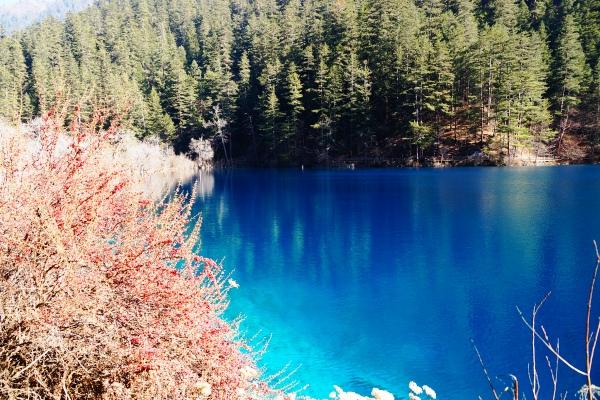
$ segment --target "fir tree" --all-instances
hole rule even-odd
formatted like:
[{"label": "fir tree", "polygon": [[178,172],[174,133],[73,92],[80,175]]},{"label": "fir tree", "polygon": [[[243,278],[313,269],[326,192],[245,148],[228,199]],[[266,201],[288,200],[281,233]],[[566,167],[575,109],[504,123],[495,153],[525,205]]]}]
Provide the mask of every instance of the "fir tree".
[{"label": "fir tree", "polygon": [[26,91],[26,86],[27,74],[25,61],[22,48],[19,42],[15,38],[8,37],[0,39],[0,116],[5,118],[11,122],[17,124],[28,118],[31,114],[29,97]]},{"label": "fir tree", "polygon": [[295,64],[293,62],[289,64],[287,72],[286,93],[286,98],[288,109],[288,114],[287,123],[285,128],[286,134],[280,139],[285,141],[288,145],[294,143],[294,152],[302,132],[301,119],[304,108],[302,101],[303,97],[302,83]]},{"label": "fir tree", "polygon": [[271,155],[275,152],[279,144],[280,144],[279,135],[281,127],[281,122],[282,114],[280,109],[280,105],[278,97],[276,93],[274,84],[270,84],[266,89],[266,90],[262,97],[262,108],[261,112],[262,116],[262,120],[261,129],[263,133],[263,138]]},{"label": "fir tree", "polygon": [[570,123],[570,117],[574,109],[581,101],[580,96],[585,89],[586,81],[588,78],[588,68],[585,60],[585,56],[580,41],[575,20],[572,15],[565,15],[557,42],[556,57],[556,65],[554,71],[556,79],[555,94],[555,100],[557,104],[559,120],[559,132],[558,151],[560,151],[562,140],[565,132],[569,129]]},{"label": "fir tree", "polygon": [[594,75],[592,89],[592,107],[594,111],[595,139],[597,142],[600,138],[600,60],[597,61],[594,71]]},{"label": "fir tree", "polygon": [[155,88],[152,88],[147,102],[148,106],[148,111],[146,120],[145,135],[157,135],[165,140],[173,140],[176,129],[172,120],[166,112],[162,109],[160,98]]},{"label": "fir tree", "polygon": [[598,64],[599,29],[597,0],[538,1],[506,0],[342,0],[335,2],[324,0],[126,0],[97,2],[88,9],[66,16],[63,22],[52,18],[0,39],[0,115],[15,122],[42,114],[68,97],[79,101],[84,119],[97,104],[124,114],[124,126],[141,135],[155,134],[174,142],[182,152],[191,138],[206,137],[219,141],[218,157],[254,157],[258,162],[272,160],[295,162],[305,158],[324,161],[329,157],[380,154],[395,156],[433,156],[432,144],[446,145],[451,137],[457,146],[478,141],[480,149],[495,148],[506,154],[521,146],[538,147],[548,142],[555,127],[561,144],[565,134],[580,134],[570,126],[589,127],[597,132],[597,81],[589,72]]}]

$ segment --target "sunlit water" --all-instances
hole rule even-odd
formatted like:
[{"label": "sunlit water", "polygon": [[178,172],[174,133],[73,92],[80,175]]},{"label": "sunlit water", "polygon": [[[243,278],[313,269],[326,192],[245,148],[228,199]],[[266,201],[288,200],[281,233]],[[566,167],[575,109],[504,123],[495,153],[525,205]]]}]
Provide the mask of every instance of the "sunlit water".
[{"label": "sunlit water", "polygon": [[[469,340],[473,337],[499,390],[510,372],[519,376],[522,390],[528,390],[527,366],[530,361],[530,334],[518,316],[515,306],[528,310],[549,291],[553,293],[539,317],[553,337],[560,336],[562,352],[583,369],[585,303],[594,263],[592,240],[600,238],[600,167],[482,168],[435,170],[284,171],[238,170],[200,176],[200,198],[196,206],[202,212],[201,253],[223,261],[225,268],[233,271],[240,288],[231,292],[230,316],[245,314],[244,331],[272,335],[269,350],[262,361],[268,371],[274,372],[288,364],[301,366],[294,378],[311,386],[303,393],[325,399],[335,384],[366,395],[373,386],[388,389],[401,399],[406,398],[409,379],[434,387],[442,399],[476,399],[478,395],[492,398]],[[569,399],[584,382],[563,367],[559,371],[560,389],[569,390]],[[538,360],[542,386],[542,398],[547,398],[550,387],[543,352]]]}]

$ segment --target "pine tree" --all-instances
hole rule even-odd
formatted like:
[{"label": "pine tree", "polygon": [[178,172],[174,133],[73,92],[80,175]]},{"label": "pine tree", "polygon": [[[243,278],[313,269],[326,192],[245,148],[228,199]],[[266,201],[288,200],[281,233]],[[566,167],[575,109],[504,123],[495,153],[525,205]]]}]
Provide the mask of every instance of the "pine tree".
[{"label": "pine tree", "polygon": [[279,144],[280,144],[279,135],[281,131],[281,122],[282,114],[280,109],[280,105],[278,97],[276,93],[274,84],[270,84],[266,89],[266,90],[262,97],[262,108],[261,112],[262,118],[261,128],[263,135],[263,139],[266,144],[270,154],[273,155],[276,151]]},{"label": "pine tree", "polygon": [[600,59],[600,0],[580,0],[578,3],[577,18],[580,28],[580,34],[582,46],[585,52],[589,65],[595,65]]},{"label": "pine tree", "polygon": [[[232,135],[237,133],[236,139],[240,142],[240,151],[242,155],[250,148],[252,149],[252,156],[256,159],[258,156],[258,146],[255,128],[253,122],[253,111],[254,105],[252,81],[252,67],[248,56],[248,52],[244,50],[241,55],[238,66],[238,79],[237,83],[239,90],[239,94],[237,100],[236,115],[233,122],[233,130]],[[249,138],[251,143],[247,143]],[[232,157],[236,155],[232,154]]]},{"label": "pine tree", "polygon": [[408,62],[420,32],[428,27],[419,26],[422,17],[414,2],[403,0],[399,1],[391,0],[366,0],[359,14],[359,55],[362,59],[367,60],[372,76],[373,87],[372,88],[373,98],[372,102],[374,110],[373,120],[382,126],[377,127],[380,135],[386,135],[391,134],[391,128],[397,126],[395,119],[406,112],[402,108],[403,99],[399,99],[399,93],[407,89],[400,86],[405,77],[402,71]]},{"label": "pine tree", "polygon": [[472,52],[478,41],[478,30],[474,12],[475,7],[472,0],[461,0],[457,2],[456,23],[450,31],[448,42],[448,48],[453,64],[453,70],[455,77],[452,108],[453,114],[453,135],[456,142],[460,130],[458,122],[463,121],[466,126],[475,127],[479,125],[478,108],[476,104],[477,94],[475,89],[476,79],[477,59]]},{"label": "pine tree", "polygon": [[315,104],[313,109],[311,110],[317,120],[311,127],[317,131],[316,140],[320,149],[325,151],[325,154],[328,154],[333,140],[332,122],[328,110],[328,78],[330,74],[330,68],[328,64],[328,59],[330,55],[330,50],[326,43],[319,48],[318,57],[318,62],[315,77]]},{"label": "pine tree", "polygon": [[473,121],[477,121],[477,126],[480,142],[484,143],[484,132],[488,131],[493,136],[499,128],[501,113],[498,107],[500,99],[506,99],[506,93],[510,93],[512,86],[510,72],[511,66],[515,59],[514,48],[509,31],[504,24],[496,24],[482,31],[478,41],[471,49],[470,53],[472,60],[470,64],[477,101],[478,112],[473,114]]},{"label": "pine tree", "polygon": [[520,0],[518,6],[517,14],[516,19],[516,23],[517,29],[523,32],[529,31],[531,27],[531,13],[527,4],[524,0]]},{"label": "pine tree", "polygon": [[431,103],[434,83],[431,79],[433,66],[429,61],[433,53],[433,49],[430,41],[428,35],[421,35],[418,39],[418,45],[412,49],[412,64],[407,76],[408,89],[407,96],[412,109],[412,118],[409,123],[409,131],[411,135],[411,142],[415,147],[415,155],[418,164],[424,152],[434,141],[434,131],[428,115],[435,111],[435,106]]},{"label": "pine tree", "polygon": [[519,11],[515,2],[515,0],[493,0],[489,2],[490,14],[490,19],[493,24],[499,24],[503,25],[508,28],[511,29],[517,26],[517,22]]},{"label": "pine tree", "polygon": [[346,94],[344,91],[344,79],[345,81],[344,71],[340,63],[334,63],[328,70],[327,79],[325,88],[324,99],[326,114],[325,124],[326,130],[322,145],[324,146],[325,154],[327,158],[333,153],[339,151],[339,143],[344,140],[340,135],[340,124],[344,111],[347,106],[346,99]]},{"label": "pine tree", "polygon": [[301,52],[300,48],[301,44],[302,27],[301,20],[301,0],[289,0],[286,3],[280,18],[281,36],[283,42],[282,45],[282,54],[286,57],[288,57],[293,60],[299,56]]},{"label": "pine tree", "polygon": [[455,79],[452,62],[449,52],[444,42],[438,41],[433,44],[428,62],[431,66],[427,80],[426,88],[423,94],[423,103],[424,107],[430,114],[428,118],[435,130],[436,141],[439,145],[439,137],[443,132],[443,128],[452,113],[453,97],[453,84]]},{"label": "pine tree", "polygon": [[172,60],[167,64],[167,68],[165,74],[165,83],[164,87],[165,97],[165,108],[172,118],[179,131],[188,131],[196,126],[198,119],[196,112],[197,87],[198,83],[191,77],[187,73],[185,69],[185,51],[181,46],[174,55]]},{"label": "pine tree", "polygon": [[594,125],[595,130],[594,135],[597,142],[600,138],[600,60],[597,61],[594,71],[594,76],[592,88],[592,102],[594,113]]},{"label": "pine tree", "polygon": [[145,136],[150,135],[157,135],[164,140],[174,140],[176,131],[175,125],[169,115],[162,109],[160,98],[155,88],[152,88],[147,102],[148,106],[148,110],[146,122]]},{"label": "pine tree", "polygon": [[350,154],[354,152],[361,153],[372,143],[373,137],[373,131],[370,118],[371,114],[371,72],[366,62],[361,62],[356,53],[352,52],[349,56],[349,60],[347,68],[347,83],[348,87],[346,92],[348,97],[347,101],[348,116],[350,127],[346,140],[349,142],[348,146]]},{"label": "pine tree", "polygon": [[245,96],[250,88],[251,68],[250,62],[246,51],[244,51],[240,59],[239,68],[239,81],[240,93]]},{"label": "pine tree", "polygon": [[496,107],[498,130],[505,135],[506,140],[507,156],[511,158],[513,148],[525,146],[530,146],[533,138],[532,134],[536,133],[538,137],[549,123],[548,104],[543,97],[547,89],[546,85],[547,65],[544,58],[546,50],[543,42],[539,36],[535,34],[520,33],[509,38],[503,60],[504,67],[500,71],[499,77],[497,103]]},{"label": "pine tree", "polygon": [[302,83],[295,64],[293,62],[289,64],[287,72],[286,93],[286,97],[288,112],[287,123],[285,129],[285,135],[280,138],[289,145],[294,142],[295,144],[292,150],[295,154],[297,145],[300,139],[300,135],[302,134],[301,119],[304,108],[302,101],[303,97]]},{"label": "pine tree", "polygon": [[321,158],[380,152],[394,156],[430,156],[432,143],[444,143],[451,133],[460,147],[458,132],[465,130],[465,143],[480,140],[479,146],[511,151],[518,146],[538,146],[552,136],[551,126],[559,129],[559,145],[571,125],[589,127],[598,114],[597,71],[591,80],[591,66],[598,65],[600,36],[598,0],[485,0],[252,0],[128,0],[98,2],[84,11],[67,15],[62,22],[51,18],[15,34],[3,34],[0,43],[0,115],[15,122],[39,115],[67,98],[80,103],[84,118],[98,104],[122,113],[124,126],[142,135],[159,134],[185,152],[188,139],[203,136],[221,141],[218,157],[262,155],[290,163],[317,152]]},{"label": "pine tree", "polygon": [[569,128],[570,121],[569,119],[574,109],[581,101],[580,96],[585,89],[589,72],[586,64],[585,57],[580,41],[576,23],[572,15],[565,15],[562,24],[561,30],[557,41],[556,58],[556,65],[554,69],[554,73],[556,78],[555,89],[555,101],[557,104],[559,120],[559,137],[558,141],[557,152],[560,152],[562,142],[564,134]]},{"label": "pine tree", "polygon": [[18,40],[10,37],[0,39],[0,117],[4,117],[11,122],[17,124],[28,118],[31,114],[29,97],[26,92],[26,86],[27,72],[22,48]]},{"label": "pine tree", "polygon": [[550,61],[549,50],[543,30],[541,33],[522,34],[521,46],[521,53],[517,57],[520,63],[519,65],[522,69],[521,77],[517,83],[518,92],[517,99],[517,125],[528,129],[528,134],[533,134],[538,142],[549,139],[553,133],[549,128],[552,122],[549,107],[549,100],[545,98],[548,88],[547,82],[549,73]]},{"label": "pine tree", "polygon": [[425,35],[421,35],[417,40],[417,45],[412,49],[410,70],[408,72],[406,78],[408,85],[407,97],[412,109],[412,113],[413,119],[417,126],[423,122],[424,116],[424,108],[430,108],[430,104],[424,103],[424,95],[428,93],[429,89],[429,82],[427,78],[431,72],[432,65],[428,61],[432,53],[432,49],[430,39]]},{"label": "pine tree", "polygon": [[58,102],[60,98],[66,96],[68,88],[66,77],[65,65],[63,57],[65,51],[61,46],[62,27],[57,20],[48,19],[37,26],[30,32],[25,40],[28,45],[27,51],[32,59],[31,66],[32,98],[32,102],[34,106],[34,113],[41,114],[47,111]]}]

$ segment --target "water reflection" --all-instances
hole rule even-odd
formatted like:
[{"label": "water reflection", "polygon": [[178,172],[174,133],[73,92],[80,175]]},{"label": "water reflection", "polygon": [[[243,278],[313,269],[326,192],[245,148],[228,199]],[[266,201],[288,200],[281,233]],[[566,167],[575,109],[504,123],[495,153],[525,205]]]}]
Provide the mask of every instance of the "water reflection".
[{"label": "water reflection", "polygon": [[212,195],[214,190],[215,184],[215,179],[214,175],[212,171],[206,171],[202,170],[204,171],[199,171],[192,181],[194,186],[193,187],[196,195],[203,199]]},{"label": "water reflection", "polygon": [[[241,288],[233,293],[232,313],[246,313],[246,329],[252,333],[262,329],[273,334],[270,351],[264,360],[272,370],[289,363],[305,365],[295,377],[311,384],[310,394],[325,398],[333,383],[364,392],[377,385],[404,395],[409,378],[432,385],[448,399],[475,398],[488,390],[468,341],[473,337],[486,356],[490,370],[497,374],[515,372],[525,386],[529,353],[529,335],[517,317],[514,306],[530,307],[550,289],[554,294],[543,317],[546,326],[561,337],[561,349],[573,356],[581,345],[581,328],[583,305],[593,259],[591,240],[600,237],[600,216],[594,212],[600,199],[600,169],[593,167],[568,168],[365,171],[235,171],[216,174],[197,206],[203,216],[202,253],[224,261],[226,268],[233,269]],[[561,380],[571,391],[578,382],[565,373]]]}]

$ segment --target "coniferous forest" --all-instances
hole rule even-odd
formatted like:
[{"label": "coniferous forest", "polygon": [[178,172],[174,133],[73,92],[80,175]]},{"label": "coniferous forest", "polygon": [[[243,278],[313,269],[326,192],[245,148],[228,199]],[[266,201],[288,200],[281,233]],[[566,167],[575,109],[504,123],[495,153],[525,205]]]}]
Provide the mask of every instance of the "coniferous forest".
[{"label": "coniferous forest", "polygon": [[68,15],[62,19],[48,18],[32,26],[0,37],[0,114],[13,123],[28,120],[49,110],[62,99],[78,99],[84,116],[99,105],[108,107],[124,117],[122,123],[142,138],[154,136],[173,144],[178,151],[187,152],[191,138],[209,139],[221,160],[265,164],[321,164],[338,158],[412,160],[458,157],[480,152],[506,158],[526,151],[568,158],[569,144],[578,143],[592,151],[600,136],[600,0],[445,0],[99,0],[86,10]]}]

